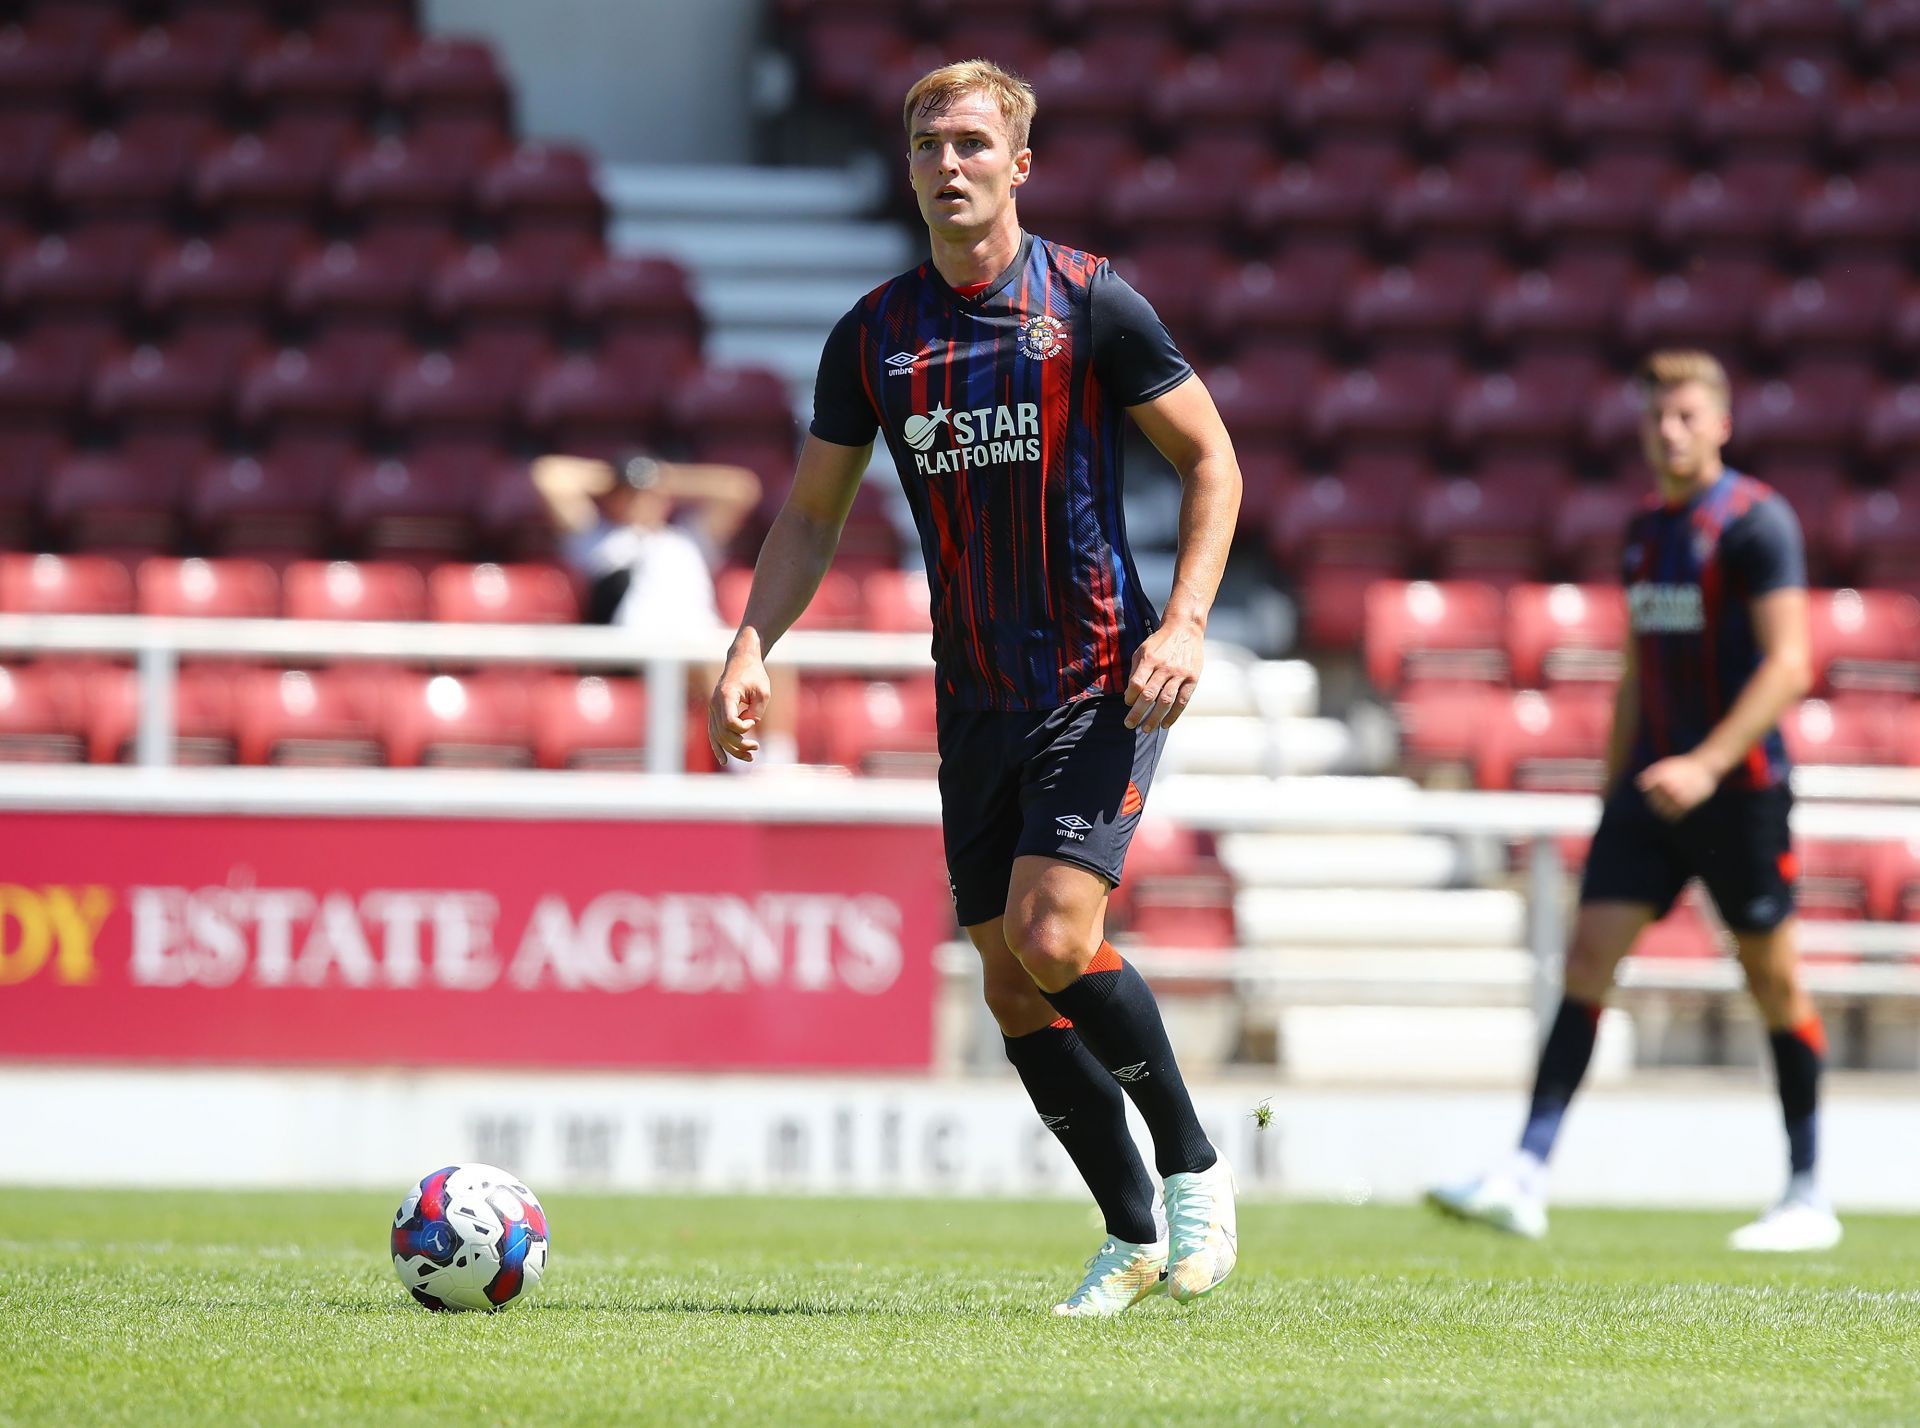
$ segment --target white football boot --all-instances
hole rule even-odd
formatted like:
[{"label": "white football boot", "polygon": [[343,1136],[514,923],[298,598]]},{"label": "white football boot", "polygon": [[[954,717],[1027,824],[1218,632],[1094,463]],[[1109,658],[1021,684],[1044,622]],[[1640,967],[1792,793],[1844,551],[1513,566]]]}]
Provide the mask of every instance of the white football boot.
[{"label": "white football boot", "polygon": [[1524,1173],[1518,1166],[1494,1170],[1475,1181],[1456,1186],[1434,1187],[1426,1195],[1429,1205],[1454,1218],[1491,1227],[1502,1232],[1532,1240],[1543,1239],[1549,1224],[1543,1192],[1538,1188],[1542,1173]]},{"label": "white football boot", "polygon": [[1203,1171],[1175,1173],[1165,1177],[1163,1191],[1169,1234],[1168,1292],[1177,1302],[1188,1302],[1210,1292],[1232,1272],[1237,1261],[1237,1228],[1234,1178],[1224,1155],[1218,1157],[1214,1165]]},{"label": "white football boot", "polygon": [[1780,1201],[1754,1221],[1733,1232],[1729,1238],[1729,1248],[1739,1251],[1762,1252],[1804,1252],[1831,1249],[1840,1243],[1843,1233],[1840,1223],[1825,1200],[1812,1185],[1810,1177],[1796,1176]]},{"label": "white football boot", "polygon": [[1110,1237],[1086,1264],[1087,1273],[1077,1288],[1063,1301],[1053,1306],[1052,1315],[1065,1317],[1113,1317],[1147,1297],[1164,1291],[1168,1248],[1166,1242],[1138,1244]]}]

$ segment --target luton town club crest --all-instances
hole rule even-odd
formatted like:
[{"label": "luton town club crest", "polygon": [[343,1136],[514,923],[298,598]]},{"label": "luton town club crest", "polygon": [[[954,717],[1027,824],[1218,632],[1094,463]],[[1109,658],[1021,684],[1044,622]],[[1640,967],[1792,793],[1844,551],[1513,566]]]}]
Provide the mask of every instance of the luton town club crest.
[{"label": "luton town club crest", "polygon": [[1032,359],[1047,359],[1064,347],[1064,327],[1060,320],[1045,314],[1031,318],[1021,325],[1018,341],[1021,352]]}]

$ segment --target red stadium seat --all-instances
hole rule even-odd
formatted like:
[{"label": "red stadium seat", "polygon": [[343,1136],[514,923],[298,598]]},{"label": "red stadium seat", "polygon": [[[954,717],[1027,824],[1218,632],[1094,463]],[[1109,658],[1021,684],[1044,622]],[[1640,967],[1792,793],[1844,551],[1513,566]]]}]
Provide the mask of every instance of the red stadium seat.
[{"label": "red stadium seat", "polygon": [[1414,684],[1393,705],[1400,736],[1400,765],[1408,775],[1423,782],[1459,782],[1471,767],[1475,748],[1484,731],[1490,707],[1511,698],[1505,692],[1478,685]]},{"label": "red stadium seat", "polygon": [[1713,0],[1599,0],[1592,21],[1598,37],[1618,54],[1630,56],[1639,52],[1671,50],[1710,56],[1719,33],[1719,18]]},{"label": "red stadium seat", "polygon": [[1601,376],[1595,359],[1576,348],[1563,351],[1536,351],[1525,356],[1510,371],[1491,373],[1465,383],[1455,395],[1447,422],[1449,441],[1458,452],[1475,454],[1491,462],[1521,456],[1534,460],[1561,459],[1583,427],[1585,404]]},{"label": "red stadium seat", "polygon": [[703,366],[679,383],[670,400],[674,426],[694,442],[708,435],[722,435],[733,440],[760,438],[784,442],[791,452],[794,438],[793,414],[786,387],[777,374],[763,368]]},{"label": "red stadium seat", "polygon": [[[1358,269],[1358,254],[1347,253],[1332,261],[1316,261],[1312,255],[1288,254],[1276,263],[1248,263],[1216,284],[1205,324],[1213,341],[1225,349],[1273,343],[1312,347],[1324,339],[1340,309],[1342,293]],[[1291,410],[1299,405],[1302,393],[1296,389],[1277,392]],[[1311,360],[1301,375],[1310,375],[1318,360],[1309,350]]]},{"label": "red stadium seat", "polygon": [[595,182],[592,157],[577,147],[525,143],[489,166],[475,182],[476,209],[502,232],[506,246],[522,252],[537,252],[576,264],[599,250],[608,210]]},{"label": "red stadium seat", "polygon": [[0,94],[5,94],[11,107],[54,113],[76,111],[89,86],[102,50],[100,38],[46,23],[46,17],[38,16],[30,26],[9,25],[0,30]]},{"label": "red stadium seat", "polygon": [[1433,570],[1454,581],[1471,580],[1502,587],[1539,577],[1547,562],[1547,532],[1551,516],[1568,484],[1564,465],[1549,459],[1488,465],[1478,475],[1429,484],[1422,493],[1416,518],[1417,541],[1429,554]]},{"label": "red stadium seat", "polygon": [[1910,841],[1884,841],[1875,844],[1869,889],[1869,904],[1877,920],[1920,922],[1920,842]]},{"label": "red stadium seat", "polygon": [[1838,262],[1814,275],[1782,280],[1763,304],[1755,324],[1755,339],[1768,350],[1785,358],[1821,350],[1855,355],[1876,350],[1900,288],[1901,271],[1879,264]]},{"label": "red stadium seat", "polygon": [[[225,668],[187,665],[178,669],[173,692],[174,739],[170,758],[176,764],[196,766],[232,764],[237,759],[233,675]],[[135,760],[140,712],[139,677],[129,668],[103,668],[88,672],[85,679],[89,760],[95,763],[129,763]]]},{"label": "red stadium seat", "polygon": [[245,59],[236,82],[241,95],[268,118],[270,128],[287,117],[333,119],[342,131],[370,110],[376,98],[380,67],[376,57],[305,29],[286,31]]},{"label": "red stadium seat", "polygon": [[1850,571],[1857,584],[1920,594],[1920,496],[1887,489],[1855,493],[1836,508],[1829,540],[1839,565]]},{"label": "red stadium seat", "polygon": [[542,768],[640,772],[647,768],[647,708],[645,684],[639,679],[563,674],[542,681],[534,691],[533,728],[537,764]]},{"label": "red stadium seat", "polygon": [[428,675],[404,673],[390,682],[380,730],[388,763],[399,768],[423,765],[470,768],[531,767],[534,761],[529,694],[519,681],[465,679],[448,674]]},{"label": "red stadium seat", "polygon": [[1139,112],[1141,96],[1150,94],[1185,61],[1185,52],[1174,39],[1156,27],[1139,28],[1126,26],[1090,36],[1081,35],[1070,48],[1053,48],[1031,78],[1043,112],[1067,125],[1088,125],[1128,121]]},{"label": "red stadium seat", "polygon": [[100,556],[14,553],[0,553],[0,610],[17,613],[72,614],[128,614],[133,612],[133,582],[125,566],[119,561]]},{"label": "red stadium seat", "polygon": [[1117,233],[1208,237],[1230,223],[1248,189],[1261,181],[1267,166],[1266,146],[1256,136],[1232,142],[1199,139],[1184,145],[1171,154],[1148,158],[1133,170],[1108,180],[1105,218]]},{"label": "red stadium seat", "polygon": [[1640,352],[1683,343],[1695,346],[1728,347],[1738,344],[1745,335],[1752,311],[1752,286],[1744,274],[1710,270],[1697,275],[1668,273],[1648,283],[1630,299],[1622,316],[1620,338],[1626,347]]},{"label": "red stadium seat", "polygon": [[1883,392],[1874,401],[1866,417],[1863,444],[1870,455],[1878,464],[1897,469],[1920,465],[1920,382],[1911,382]]},{"label": "red stadium seat", "polygon": [[657,364],[625,361],[610,356],[575,353],[552,364],[534,378],[527,391],[521,417],[527,429],[540,434],[542,449],[610,459],[634,447],[657,445],[666,432],[666,409],[673,385],[671,372],[661,370]]},{"label": "red stadium seat", "polygon": [[1526,153],[1554,114],[1554,103],[1574,79],[1575,48],[1562,45],[1543,50],[1509,41],[1487,66],[1471,65],[1460,68],[1426,97],[1422,121],[1424,131],[1434,144],[1457,149],[1463,146]]},{"label": "red stadium seat", "polygon": [[508,457],[493,461],[485,480],[476,509],[483,549],[503,563],[552,564],[558,560],[558,533],[546,507],[531,481],[527,461]]},{"label": "red stadium seat", "polygon": [[[145,469],[167,469],[175,490],[182,489],[207,456],[219,421],[230,405],[233,381],[246,352],[234,349],[232,333],[207,340],[177,341],[165,347],[143,346],[103,364],[97,371],[90,395],[90,415],[119,433],[122,455]],[[240,341],[251,340],[243,331]]]},{"label": "red stadium seat", "polygon": [[1755,254],[1770,261],[1773,249],[1789,226],[1797,199],[1805,186],[1805,175],[1798,169],[1728,164],[1698,172],[1667,195],[1658,208],[1655,228],[1661,241],[1677,252],[1698,253],[1704,251]]},{"label": "red stadium seat", "polygon": [[[847,571],[831,568],[826,573],[808,606],[792,628],[803,630],[852,630],[864,627],[864,613],[859,580]],[[742,618],[752,583],[753,570],[741,567],[729,567],[718,574],[715,581],[716,600],[723,622],[735,627]]]},{"label": "red stadium seat", "polygon": [[175,337],[198,352],[229,361],[258,344],[261,319],[271,309],[283,277],[282,264],[269,248],[226,240],[191,239],[157,256],[147,267],[141,287],[141,303],[146,312],[169,326]]},{"label": "red stadium seat", "polygon": [[373,392],[381,369],[369,370],[352,360],[357,353],[330,353],[324,346],[310,351],[294,347],[259,356],[237,382],[233,414],[242,428],[276,445],[296,442],[304,446],[325,446],[342,462],[357,447],[368,419]]},{"label": "red stadium seat", "polygon": [[1308,428],[1315,441],[1349,450],[1385,448],[1423,452],[1436,429],[1455,384],[1456,362],[1449,353],[1402,352],[1388,352],[1372,364],[1327,378],[1313,397],[1308,412]]},{"label": "red stadium seat", "polygon": [[396,338],[403,334],[418,306],[434,253],[410,245],[375,241],[335,242],[297,262],[288,275],[284,302],[292,315],[325,333],[341,326],[370,325]]},{"label": "red stadium seat", "polygon": [[1656,198],[1668,187],[1674,167],[1664,148],[1653,152],[1611,155],[1590,159],[1582,167],[1563,169],[1550,178],[1541,179],[1519,203],[1519,226],[1527,242],[1559,253],[1571,247],[1601,247],[1614,252],[1638,242],[1649,228]]},{"label": "red stadium seat", "polygon": [[1311,164],[1292,162],[1248,191],[1243,205],[1242,221],[1256,236],[1271,244],[1299,242],[1302,238],[1335,236],[1348,245],[1371,225],[1398,164],[1396,156],[1365,164],[1325,160]]},{"label": "red stadium seat", "polygon": [[102,130],[74,141],[55,158],[50,180],[50,195],[71,224],[118,224],[136,232],[164,224],[182,192],[191,153],[201,136],[149,125],[136,128],[130,125],[118,130]]},{"label": "red stadium seat", "polygon": [[1537,175],[1537,162],[1529,151],[1490,149],[1466,154],[1447,167],[1432,165],[1395,187],[1382,206],[1382,227],[1389,237],[1402,243],[1429,244],[1438,241],[1472,240],[1485,244],[1501,243],[1514,223],[1519,202]]},{"label": "red stadium seat", "polygon": [[1789,709],[1779,724],[1792,760],[1800,764],[1886,765],[1902,762],[1898,726],[1902,708],[1877,700],[1836,700],[1810,699]]},{"label": "red stadium seat", "polygon": [[1694,114],[1694,136],[1703,149],[1724,161],[1741,155],[1774,154],[1802,160],[1811,146],[1818,142],[1827,122],[1828,98],[1819,86],[1802,82],[1798,87],[1777,76],[1748,73],[1718,80],[1697,98]]},{"label": "red stadium seat", "polygon": [[1377,689],[1391,691],[1411,682],[1429,681],[1504,684],[1507,673],[1504,646],[1504,604],[1499,590],[1474,582],[1380,581],[1367,590],[1365,605],[1365,654],[1368,676]]},{"label": "red stadium seat", "polygon": [[1811,648],[1817,691],[1852,695],[1877,694],[1906,698],[1920,691],[1920,603],[1912,596],[1887,591],[1840,589],[1809,591],[1809,613]]},{"label": "red stadium seat", "polygon": [[1226,281],[1226,262],[1212,240],[1192,237],[1168,241],[1157,239],[1112,262],[1116,272],[1151,302],[1178,344],[1189,349],[1208,320],[1208,315]]},{"label": "red stadium seat", "polygon": [[432,620],[468,623],[567,624],[576,622],[580,613],[574,585],[564,571],[548,565],[483,563],[475,565],[442,564],[428,575],[428,604]]},{"label": "red stadium seat", "polygon": [[370,558],[432,563],[463,558],[472,551],[475,533],[473,488],[475,465],[462,451],[417,452],[409,461],[392,458],[365,461],[350,472],[335,490],[334,526],[353,547]]},{"label": "red stadium seat", "polygon": [[1149,103],[1155,128],[1163,133],[1193,136],[1222,132],[1241,135],[1266,131],[1283,111],[1284,88],[1300,70],[1310,51],[1300,36],[1287,34],[1251,37],[1222,50],[1194,53],[1156,83]]},{"label": "red stadium seat", "polygon": [[382,100],[406,118],[411,138],[437,152],[455,153],[491,150],[507,141],[512,129],[512,93],[487,41],[434,35],[386,66],[381,82]]},{"label": "red stadium seat", "polygon": [[912,46],[897,17],[887,14],[826,14],[808,18],[802,38],[805,71],[809,90],[825,102],[841,104],[864,102],[871,94],[875,76],[903,65]]},{"label": "red stadium seat", "polygon": [[1306,404],[1321,375],[1318,355],[1309,347],[1258,347],[1249,347],[1230,365],[1210,369],[1206,376],[1208,388],[1237,445],[1275,447],[1293,444],[1300,432]]},{"label": "red stadium seat", "polygon": [[1342,317],[1343,328],[1359,342],[1379,342],[1412,337],[1444,337],[1465,332],[1476,313],[1480,296],[1494,273],[1495,263],[1491,253],[1479,250],[1431,252],[1410,266],[1393,266],[1356,284],[1348,293]]},{"label": "red stadium seat", "polygon": [[1099,216],[1104,210],[1110,174],[1132,170],[1139,163],[1140,151],[1126,132],[1105,125],[1088,133],[1071,130],[1047,139],[1047,170],[1020,190],[1021,220],[1035,230],[1057,235],[1057,240],[1102,252],[1105,245]]},{"label": "red stadium seat", "polygon": [[1874,843],[1801,839],[1795,849],[1797,867],[1794,882],[1796,914],[1820,920],[1858,921],[1879,915],[1874,903],[1882,856]]},{"label": "red stadium seat", "polygon": [[1869,84],[1833,110],[1829,140],[1848,159],[1856,174],[1910,184],[1916,168],[1915,143],[1920,137],[1920,69],[1902,79]]},{"label": "red stadium seat", "polygon": [[460,446],[467,453],[489,452],[502,444],[511,426],[518,373],[483,347],[449,352],[432,351],[404,358],[391,370],[379,395],[379,417],[384,428],[416,448],[434,445]]},{"label": "red stadium seat", "polygon": [[541,352],[547,345],[560,308],[567,274],[562,264],[536,251],[519,251],[482,244],[446,255],[428,280],[428,314],[457,336],[461,349],[470,352],[483,347],[519,364],[522,353]]},{"label": "red stadium seat", "polygon": [[198,160],[190,184],[196,207],[217,218],[225,232],[242,237],[250,249],[268,248],[285,258],[322,218],[334,167],[349,137],[346,130],[322,138],[296,130],[236,134],[223,146],[213,148]]},{"label": "red stadium seat", "polygon": [[[67,456],[67,448],[57,425],[15,425],[10,422],[0,425],[0,548],[30,548],[39,543],[36,533],[45,488]],[[8,349],[0,343],[0,421],[6,417]]]},{"label": "red stadium seat", "polygon": [[344,160],[336,170],[331,199],[339,210],[361,225],[363,235],[396,249],[425,254],[440,246],[459,220],[467,203],[471,180],[481,160],[481,154],[464,155],[459,149],[442,151],[387,135]]},{"label": "red stadium seat", "polygon": [[1736,461],[1744,454],[1764,452],[1774,460],[1804,452],[1843,456],[1851,448],[1863,414],[1870,375],[1860,372],[1816,369],[1793,374],[1793,380],[1775,380],[1746,386],[1736,398],[1734,412],[1734,452]]},{"label": "red stadium seat", "polygon": [[1271,541],[1277,560],[1296,573],[1303,609],[1303,634],[1317,648],[1349,647],[1361,638],[1365,591],[1375,580],[1398,577],[1406,568],[1409,548],[1408,509],[1416,475],[1411,468],[1387,466],[1354,470],[1347,479],[1326,474],[1295,489],[1279,510]]},{"label": "red stadium seat", "polygon": [[1493,697],[1483,708],[1484,723],[1474,751],[1475,784],[1480,788],[1579,793],[1597,792],[1601,788],[1613,703],[1609,692],[1577,690],[1550,696],[1533,690]]},{"label": "red stadium seat", "polygon": [[151,554],[175,547],[179,531],[179,509],[189,470],[185,465],[144,470],[117,456],[99,453],[76,454],[54,469],[44,495],[44,514],[48,524],[72,548],[133,556]]},{"label": "red stadium seat", "polygon": [[279,584],[272,568],[262,562],[244,559],[163,558],[144,560],[135,573],[138,608],[141,614],[213,618],[272,618],[279,613]]},{"label": "red stadium seat", "polygon": [[1751,68],[1773,59],[1802,59],[1816,57],[1838,63],[1844,61],[1849,51],[1853,27],[1846,10],[1823,0],[1749,0],[1728,10],[1727,32],[1739,56]]},{"label": "red stadium seat", "polygon": [[880,569],[871,572],[862,578],[862,603],[867,627],[876,631],[894,633],[931,633],[930,592],[925,572],[921,570]]},{"label": "red stadium seat", "polygon": [[419,621],[427,618],[426,582],[414,567],[394,562],[311,561],[294,562],[284,570],[281,581],[287,619]]},{"label": "red stadium seat", "polygon": [[1494,283],[1483,302],[1480,320],[1481,335],[1489,344],[1504,349],[1573,347],[1581,358],[1589,356],[1595,337],[1610,327],[1624,300],[1632,267],[1626,255],[1565,256],[1549,266],[1503,277]]},{"label": "red stadium seat", "polygon": [[30,246],[15,252],[8,260],[0,290],[7,306],[24,320],[35,339],[55,327],[73,331],[84,344],[87,362],[115,335],[137,291],[141,250],[121,242],[111,233],[93,229],[77,235],[46,234]]},{"label": "red stadium seat", "polygon": [[1614,483],[1574,487],[1556,514],[1552,534],[1555,563],[1572,581],[1610,583],[1620,580],[1623,539],[1628,520],[1647,502],[1645,487]]},{"label": "red stadium seat", "polygon": [[265,453],[261,456],[221,457],[204,465],[196,475],[187,495],[187,521],[206,549],[224,555],[246,555],[273,561],[316,554],[324,548],[331,526],[333,474],[326,466]]},{"label": "red stadium seat", "polygon": [[602,354],[621,360],[647,362],[676,377],[696,365],[703,331],[702,318],[686,273],[680,266],[666,259],[619,255],[592,262],[575,278],[569,296],[569,310],[575,319],[594,328],[602,338]]},{"label": "red stadium seat", "polygon": [[59,110],[28,110],[20,112],[0,112],[0,200],[24,214],[42,198],[54,153],[71,139],[69,115]]},{"label": "red stadium seat", "polygon": [[938,770],[933,683],[927,678],[899,681],[842,681],[829,686],[823,697],[820,726],[825,739],[822,759],[872,776],[932,776]]},{"label": "red stadium seat", "polygon": [[0,664],[0,762],[65,763],[85,762],[87,755],[86,732],[81,676],[76,670]]},{"label": "red stadium seat", "polygon": [[[902,555],[900,534],[891,512],[892,496],[879,481],[863,483],[857,490],[841,535],[835,558],[841,568],[861,579],[874,570],[889,570],[898,566]],[[759,540],[765,533],[755,531],[755,538],[742,554],[757,554]],[[733,546],[740,550],[740,541],[736,539]]]},{"label": "red stadium seat", "polygon": [[252,16],[251,34],[237,33],[233,28],[183,22],[168,26],[151,26],[128,36],[110,50],[94,73],[97,91],[121,113],[156,111],[196,111],[215,118],[234,78],[243,49],[267,29],[264,16]]},{"label": "red stadium seat", "polygon": [[1896,270],[1903,246],[1920,214],[1920,199],[1908,177],[1864,172],[1857,175],[1835,174],[1806,191],[1790,219],[1790,232],[1797,248],[1818,254],[1826,263],[1831,280],[1841,278],[1859,259],[1879,260],[1879,268],[1869,266],[1869,271]]},{"label": "red stadium seat", "polygon": [[1507,593],[1507,648],[1514,685],[1523,688],[1537,688],[1569,683],[1598,683],[1611,686],[1621,675],[1623,650],[1628,631],[1625,601],[1618,585],[1517,585]]},{"label": "red stadium seat", "polygon": [[236,762],[248,765],[327,766],[373,766],[381,764],[384,752],[379,730],[380,702],[371,683],[356,671],[287,669],[249,671],[237,679],[235,703]]}]

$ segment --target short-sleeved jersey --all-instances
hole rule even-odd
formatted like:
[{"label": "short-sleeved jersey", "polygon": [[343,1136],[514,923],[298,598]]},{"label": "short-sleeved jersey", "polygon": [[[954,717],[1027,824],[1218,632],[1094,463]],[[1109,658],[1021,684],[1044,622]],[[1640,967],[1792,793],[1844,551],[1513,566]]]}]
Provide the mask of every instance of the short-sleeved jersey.
[{"label": "short-sleeved jersey", "polygon": [[[1729,471],[1685,503],[1673,507],[1655,500],[1629,523],[1622,567],[1638,669],[1639,723],[1626,774],[1633,775],[1659,759],[1694,749],[1725,716],[1762,660],[1749,605],[1757,596],[1807,584],[1804,548],[1798,523],[1784,499],[1757,480]],[[1776,727],[1755,744],[1744,764],[1729,775],[1727,786],[1754,789],[1780,784],[1790,769],[1782,737]]]},{"label": "short-sleeved jersey", "polygon": [[1134,652],[1158,623],[1127,549],[1121,501],[1124,409],[1170,391],[1192,373],[1152,308],[1099,258],[1025,234],[1012,265],[974,296],[957,293],[929,262],[875,289],[841,319],[824,346],[811,432],[824,441],[860,447],[882,434],[899,470],[922,543],[930,586],[937,695],[945,707],[1006,711],[1052,709],[1090,695],[1123,692]]}]

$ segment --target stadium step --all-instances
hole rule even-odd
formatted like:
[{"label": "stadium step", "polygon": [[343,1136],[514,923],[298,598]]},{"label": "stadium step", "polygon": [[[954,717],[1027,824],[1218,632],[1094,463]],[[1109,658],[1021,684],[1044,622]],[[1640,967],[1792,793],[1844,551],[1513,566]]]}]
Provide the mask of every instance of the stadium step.
[{"label": "stadium step", "polygon": [[1481,865],[1466,842],[1442,835],[1407,835],[1233,834],[1219,840],[1218,857],[1242,887],[1370,887],[1438,889],[1483,880],[1492,869]]},{"label": "stadium step", "polygon": [[1491,889],[1423,890],[1375,888],[1242,888],[1235,898],[1236,925],[1248,945],[1271,947],[1521,947],[1525,945],[1525,901],[1517,893]]}]

